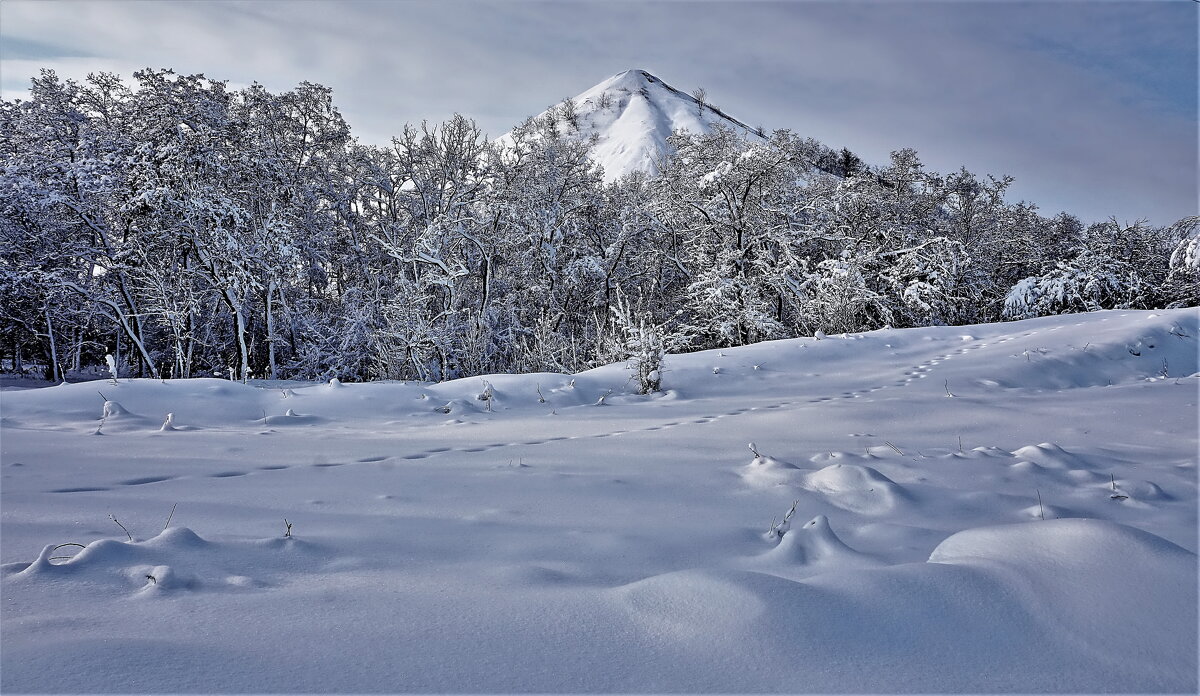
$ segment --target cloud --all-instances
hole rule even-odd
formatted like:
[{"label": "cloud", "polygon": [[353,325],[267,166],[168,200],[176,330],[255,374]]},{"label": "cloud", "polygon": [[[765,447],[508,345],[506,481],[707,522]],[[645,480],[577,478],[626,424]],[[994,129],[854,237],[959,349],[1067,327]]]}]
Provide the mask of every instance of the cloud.
[{"label": "cloud", "polygon": [[6,100],[19,96],[38,67],[48,66],[77,79],[98,68],[127,75],[144,66],[163,67],[283,91],[303,80],[327,84],[357,136],[381,144],[408,122],[443,120],[456,111],[472,117],[493,137],[547,106],[626,68],[645,68],[684,91],[704,85],[714,102],[748,124],[791,130],[858,151],[870,161],[883,162],[890,150],[913,146],[932,169],[1014,174],[1013,195],[1039,203],[1046,213],[1065,208],[1088,219],[1148,217],[1159,224],[1196,212],[1196,3],[977,3],[634,2],[95,2],[51,3],[6,0],[0,7],[0,87]]}]

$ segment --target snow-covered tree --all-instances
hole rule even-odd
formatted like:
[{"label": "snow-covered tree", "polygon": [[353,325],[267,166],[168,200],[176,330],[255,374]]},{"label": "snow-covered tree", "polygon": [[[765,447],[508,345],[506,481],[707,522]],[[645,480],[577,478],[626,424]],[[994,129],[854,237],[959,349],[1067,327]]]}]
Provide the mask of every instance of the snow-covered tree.
[{"label": "snow-covered tree", "polygon": [[53,379],[114,353],[130,375],[183,377],[215,371],[276,377],[439,380],[490,372],[581,369],[634,356],[639,387],[652,390],[662,351],[738,345],[769,338],[900,325],[952,324],[1101,308],[1196,304],[1199,281],[1195,217],[1168,228],[1111,221],[1087,226],[1066,213],[1046,219],[1033,204],[1005,201],[1010,178],[929,172],[913,150],[897,150],[881,168],[787,131],[756,137],[725,128],[672,135],[656,174],[636,173],[606,184],[584,137],[586,109],[568,100],[490,144],[471,120],[458,115],[438,125],[405,126],[387,148],[355,143],[327,88],[306,82],[279,94],[255,83],[240,90],[201,75],[145,69],[127,83],[103,73],[76,83],[45,72],[33,81],[29,99],[0,103],[0,343],[13,362],[37,361]]},{"label": "snow-covered tree", "polygon": [[1190,216],[1177,222],[1168,229],[1169,238],[1174,238],[1178,240],[1172,250],[1168,262],[1168,274],[1163,286],[1163,294],[1167,304],[1173,307],[1200,306],[1200,216]]}]

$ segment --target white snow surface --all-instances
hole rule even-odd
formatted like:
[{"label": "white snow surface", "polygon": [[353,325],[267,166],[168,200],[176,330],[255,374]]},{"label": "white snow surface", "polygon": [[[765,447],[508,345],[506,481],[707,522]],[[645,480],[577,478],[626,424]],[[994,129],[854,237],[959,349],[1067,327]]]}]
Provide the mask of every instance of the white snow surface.
[{"label": "white snow surface", "polygon": [[[479,377],[440,384],[242,384],[215,379],[168,381],[125,379],[2,392],[0,431],[1,691],[13,692],[1197,692],[1197,309],[1157,312],[1110,311],[989,325],[880,331],[667,356],[661,395],[638,396],[626,365],[615,364],[580,374],[489,375],[490,401]],[[770,536],[795,501],[794,515]]]},{"label": "white snow surface", "polygon": [[[560,125],[560,131],[568,137],[584,141],[596,137],[591,149],[592,159],[603,167],[605,181],[610,182],[634,171],[657,173],[657,164],[663,154],[669,152],[668,138],[676,129],[698,134],[710,133],[716,124],[720,124],[753,141],[764,141],[763,137],[745,124],[707,104],[702,107],[694,97],[674,88],[644,70],[633,69],[616,74],[573,98],[579,118],[578,129]],[[545,111],[536,118],[545,118]]]}]

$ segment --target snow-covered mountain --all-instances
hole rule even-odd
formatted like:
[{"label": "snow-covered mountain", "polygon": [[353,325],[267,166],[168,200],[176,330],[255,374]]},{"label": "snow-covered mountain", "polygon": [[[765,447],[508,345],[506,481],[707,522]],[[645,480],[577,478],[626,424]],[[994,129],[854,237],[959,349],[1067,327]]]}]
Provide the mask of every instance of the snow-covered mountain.
[{"label": "snow-covered mountain", "polygon": [[[573,98],[577,117],[577,126],[570,128],[567,134],[571,138],[587,139],[596,136],[592,157],[604,168],[606,182],[634,171],[657,172],[656,159],[667,147],[667,138],[674,130],[685,130],[695,133],[708,133],[719,123],[751,139],[759,139],[763,137],[752,128],[707,103],[702,103],[692,96],[676,89],[644,70],[632,69],[616,74]],[[548,112],[544,112],[537,117],[544,118]]]}]

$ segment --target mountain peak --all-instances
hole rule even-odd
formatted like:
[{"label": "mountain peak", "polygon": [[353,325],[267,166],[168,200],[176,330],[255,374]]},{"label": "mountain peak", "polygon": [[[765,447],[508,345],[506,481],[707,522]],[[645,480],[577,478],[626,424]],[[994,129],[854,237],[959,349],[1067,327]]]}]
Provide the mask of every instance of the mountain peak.
[{"label": "mountain peak", "polygon": [[625,87],[640,87],[646,84],[650,84],[662,81],[647,71],[640,69],[630,69],[618,73],[597,85],[596,87],[606,86],[611,89]]},{"label": "mountain peak", "polygon": [[606,181],[612,181],[632,171],[656,172],[658,160],[670,149],[666,139],[675,131],[684,130],[699,134],[708,133],[718,125],[730,128],[742,136],[754,140],[764,139],[759,133],[710,104],[676,89],[644,69],[630,69],[616,74],[573,98],[578,118],[565,135],[587,140],[595,136],[591,157],[604,167]]}]

